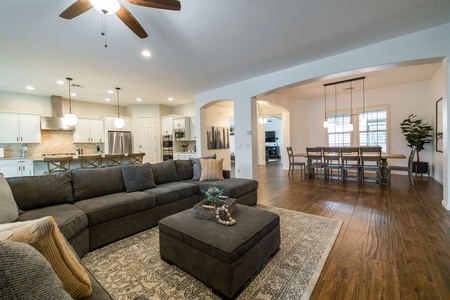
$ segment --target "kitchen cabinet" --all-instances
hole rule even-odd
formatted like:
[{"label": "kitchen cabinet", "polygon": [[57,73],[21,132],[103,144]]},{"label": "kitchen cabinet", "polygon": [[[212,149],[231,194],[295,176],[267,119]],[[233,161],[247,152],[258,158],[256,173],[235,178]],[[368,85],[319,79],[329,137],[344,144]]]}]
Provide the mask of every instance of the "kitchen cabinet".
[{"label": "kitchen cabinet", "polygon": [[40,115],[21,114],[13,113],[0,113],[0,143],[41,143],[40,119]]},{"label": "kitchen cabinet", "polygon": [[0,160],[0,172],[4,174],[5,177],[10,177],[29,176],[34,175],[33,165],[33,161],[29,159],[7,159],[5,160]]},{"label": "kitchen cabinet", "polygon": [[196,153],[190,152],[187,152],[183,153],[174,153],[173,158],[175,160],[186,160],[191,158],[195,158],[197,157]]},{"label": "kitchen cabinet", "polygon": [[124,119],[124,127],[122,128],[116,128],[114,125],[114,121],[116,118],[116,116],[107,116],[105,119],[105,121],[106,127],[108,131],[131,131],[132,126],[131,125],[131,118],[127,116],[121,116],[122,119]]},{"label": "kitchen cabinet", "polygon": [[187,117],[182,117],[180,118],[175,118],[173,121],[173,128],[176,129],[187,129],[189,126],[189,118]]},{"label": "kitchen cabinet", "polygon": [[74,142],[87,142],[102,143],[104,140],[103,120],[87,119],[79,119],[76,125],[76,129],[74,133]]},{"label": "kitchen cabinet", "polygon": [[165,116],[161,117],[161,135],[173,135],[173,117],[171,116]]}]

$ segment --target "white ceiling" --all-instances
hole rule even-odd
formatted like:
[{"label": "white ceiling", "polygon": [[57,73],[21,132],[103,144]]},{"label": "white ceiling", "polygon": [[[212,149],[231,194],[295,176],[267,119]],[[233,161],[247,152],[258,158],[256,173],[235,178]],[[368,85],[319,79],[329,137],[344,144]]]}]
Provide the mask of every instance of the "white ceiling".
[{"label": "white ceiling", "polygon": [[[67,97],[68,85],[58,86],[55,81],[72,77],[74,82],[85,87],[71,90],[77,93],[75,100],[104,103],[104,98],[109,97],[115,102],[115,95],[107,95],[107,90],[113,90],[117,86],[121,87],[120,101],[123,105],[135,103],[137,97],[142,98],[142,104],[154,104],[177,105],[193,101],[196,93],[283,69],[413,32],[450,22],[450,0],[347,0],[343,1],[307,0],[274,1],[268,0],[181,0],[182,7],[180,12],[162,10],[136,6],[119,0],[137,19],[150,36],[145,39],[139,39],[114,15],[107,17],[107,49],[101,34],[101,14],[93,9],[71,20],[62,19],[58,15],[75,0],[52,0],[42,1],[16,0],[3,2],[0,14],[0,90],[48,96],[53,94]],[[152,51],[152,57],[147,59],[139,55],[144,48]],[[35,90],[31,92],[24,89],[28,85],[34,86]],[[174,102],[166,101],[173,96]]]}]

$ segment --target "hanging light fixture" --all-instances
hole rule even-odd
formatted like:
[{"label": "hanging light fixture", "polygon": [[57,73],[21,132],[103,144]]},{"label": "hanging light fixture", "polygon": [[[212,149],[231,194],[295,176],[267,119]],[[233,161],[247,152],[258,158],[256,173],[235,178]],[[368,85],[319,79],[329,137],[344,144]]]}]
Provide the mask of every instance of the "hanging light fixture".
[{"label": "hanging light fixture", "polygon": [[70,126],[74,126],[77,122],[77,116],[71,112],[71,84],[72,78],[69,78],[69,77],[65,79],[68,80],[69,84],[69,113],[64,115],[64,119],[67,125]]},{"label": "hanging light fixture", "polygon": [[123,128],[124,126],[124,119],[120,117],[119,106],[119,92],[120,88],[118,87],[116,87],[117,93],[117,110],[118,114],[117,118],[115,118],[114,122],[114,126],[119,129]]},{"label": "hanging light fixture", "polygon": [[261,106],[258,104],[257,103],[258,113],[259,115],[258,120],[260,124],[264,124],[267,123],[267,118],[265,117],[264,116]]},{"label": "hanging light fixture", "polygon": [[324,128],[328,128],[328,121],[326,109],[327,100],[326,95],[326,87],[324,84],[324,96],[325,94],[324,101],[325,105],[324,116],[324,120],[323,124]]},{"label": "hanging light fixture", "polygon": [[352,84],[352,80],[350,83],[350,99],[351,105],[350,114],[350,118],[349,131],[353,131],[354,128],[352,122],[353,111],[352,106],[352,91],[353,89]]},{"label": "hanging light fixture", "polygon": [[120,4],[115,0],[89,0],[89,1],[94,8],[100,12],[106,15],[107,14],[113,14],[120,10]]}]

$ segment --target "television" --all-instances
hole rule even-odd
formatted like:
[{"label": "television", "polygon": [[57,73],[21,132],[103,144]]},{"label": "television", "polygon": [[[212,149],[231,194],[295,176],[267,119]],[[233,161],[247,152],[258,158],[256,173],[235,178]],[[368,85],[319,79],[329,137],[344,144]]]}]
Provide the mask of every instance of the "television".
[{"label": "television", "polygon": [[267,142],[271,143],[276,142],[276,138],[275,131],[266,131],[265,134],[265,142]]}]

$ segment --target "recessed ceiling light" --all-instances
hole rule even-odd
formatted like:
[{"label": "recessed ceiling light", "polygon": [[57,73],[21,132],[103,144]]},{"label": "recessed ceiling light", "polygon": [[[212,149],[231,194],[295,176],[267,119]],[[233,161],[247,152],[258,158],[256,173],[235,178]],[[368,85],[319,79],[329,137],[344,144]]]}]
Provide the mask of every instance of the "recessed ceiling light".
[{"label": "recessed ceiling light", "polygon": [[141,98],[137,98],[136,101],[141,102],[143,100]]},{"label": "recessed ceiling light", "polygon": [[59,81],[58,79],[57,84],[63,85],[64,83],[64,81],[60,80]]},{"label": "recessed ceiling light", "polygon": [[26,89],[29,90],[34,90],[34,87],[30,86],[26,86]]},{"label": "recessed ceiling light", "polygon": [[170,97],[169,99],[168,97],[168,101],[173,101],[173,98]]},{"label": "recessed ceiling light", "polygon": [[150,51],[146,50],[145,49],[142,53],[143,56],[146,57],[150,57],[151,55]]},{"label": "recessed ceiling light", "polygon": [[110,94],[113,94],[115,92],[111,90],[108,90],[109,95]]},{"label": "recessed ceiling light", "polygon": [[108,102],[112,100],[109,98],[105,98],[105,102],[106,101]]}]

